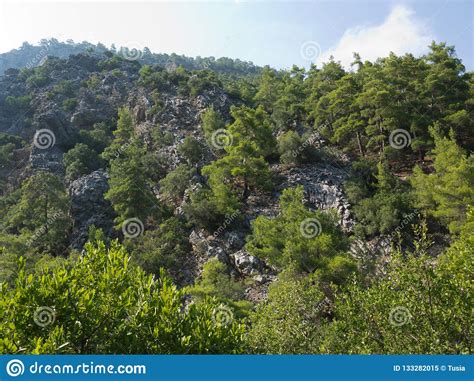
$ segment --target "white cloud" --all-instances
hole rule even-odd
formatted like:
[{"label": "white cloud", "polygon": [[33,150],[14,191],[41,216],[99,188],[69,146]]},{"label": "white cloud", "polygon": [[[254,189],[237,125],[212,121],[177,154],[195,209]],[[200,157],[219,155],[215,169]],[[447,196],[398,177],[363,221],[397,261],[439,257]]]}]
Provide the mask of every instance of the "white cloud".
[{"label": "white cloud", "polygon": [[346,30],[336,46],[329,49],[323,52],[317,61],[318,65],[328,61],[330,56],[333,55],[336,61],[340,61],[348,69],[353,59],[353,52],[359,53],[363,61],[368,60],[372,61],[378,58],[387,56],[391,51],[398,55],[409,53],[416,55],[425,53],[428,46],[434,38],[433,34],[425,24],[414,17],[414,11],[404,6],[396,6],[382,24],[374,26],[359,26]]}]

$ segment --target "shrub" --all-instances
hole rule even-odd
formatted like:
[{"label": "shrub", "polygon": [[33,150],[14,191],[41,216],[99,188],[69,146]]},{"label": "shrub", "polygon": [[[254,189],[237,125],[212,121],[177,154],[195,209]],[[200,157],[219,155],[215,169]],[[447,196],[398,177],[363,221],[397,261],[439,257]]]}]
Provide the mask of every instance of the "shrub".
[{"label": "shrub", "polygon": [[[123,247],[114,242],[109,250],[102,243],[90,244],[86,244],[86,253],[75,261],[70,261],[53,270],[29,276],[25,273],[24,264],[22,259],[13,287],[3,286],[0,302],[0,353],[120,353],[124,354],[215,353],[238,353],[242,351],[244,327],[236,321],[224,324],[215,323],[214,316],[219,305],[212,300],[183,308],[183,292],[178,290],[165,275],[156,280],[145,274],[143,270],[131,263],[128,254]],[[45,320],[37,320],[40,312]]]}]

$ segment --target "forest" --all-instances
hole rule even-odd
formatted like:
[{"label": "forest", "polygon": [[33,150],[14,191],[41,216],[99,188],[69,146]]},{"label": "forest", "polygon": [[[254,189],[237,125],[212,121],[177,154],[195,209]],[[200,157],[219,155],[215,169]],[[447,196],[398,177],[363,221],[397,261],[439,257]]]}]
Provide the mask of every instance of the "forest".
[{"label": "forest", "polygon": [[[433,42],[424,56],[390,54],[371,63],[355,55],[350,69],[331,58],[324,65],[277,70],[238,60],[160,55],[145,51],[116,50],[90,44],[71,46],[71,55],[53,56],[52,51],[34,63],[36,51],[26,43],[15,55],[15,63],[0,78],[0,354],[473,354],[474,164],[474,74],[467,71],[451,45]],[[57,45],[57,41],[43,41],[44,47]]]}]

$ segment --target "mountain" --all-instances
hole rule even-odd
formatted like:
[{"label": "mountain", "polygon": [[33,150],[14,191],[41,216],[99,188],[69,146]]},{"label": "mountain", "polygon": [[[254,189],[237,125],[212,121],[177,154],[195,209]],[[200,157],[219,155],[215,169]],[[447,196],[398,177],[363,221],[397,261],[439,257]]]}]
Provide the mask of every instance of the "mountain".
[{"label": "mountain", "polygon": [[[123,353],[375,353],[469,352],[470,291],[474,190],[473,78],[449,45],[432,43],[429,54],[420,57],[391,55],[373,62],[358,62],[357,70],[347,71],[333,59],[320,68],[279,70],[225,58],[196,58],[122,49],[118,51],[99,45],[48,40],[1,55],[0,100],[0,284],[6,288],[0,300],[10,324],[0,324],[0,352]],[[22,300],[45,310],[54,324],[48,329],[19,320],[38,321]]]},{"label": "mountain", "polygon": [[217,59],[213,57],[204,58],[200,57],[193,58],[175,54],[152,54],[148,48],[138,49],[129,49],[125,47],[117,49],[113,45],[111,49],[100,43],[96,45],[85,41],[80,43],[76,43],[71,40],[65,42],[61,42],[53,38],[51,39],[42,39],[38,45],[32,45],[26,42],[19,48],[0,54],[0,76],[9,68],[31,68],[39,66],[46,60],[48,56],[60,58],[68,58],[69,56],[84,53],[95,54],[99,56],[107,52],[116,53],[131,59],[136,60],[142,64],[155,64],[165,67],[182,67],[188,70],[196,70],[209,69],[221,73],[232,75],[257,75],[262,69],[249,62],[224,57]]}]

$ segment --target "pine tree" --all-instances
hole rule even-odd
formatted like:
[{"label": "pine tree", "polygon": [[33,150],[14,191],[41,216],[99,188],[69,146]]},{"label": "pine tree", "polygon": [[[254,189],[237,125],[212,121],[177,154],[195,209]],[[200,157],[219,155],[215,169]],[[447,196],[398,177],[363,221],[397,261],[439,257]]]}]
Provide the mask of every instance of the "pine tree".
[{"label": "pine tree", "polygon": [[18,204],[14,206],[10,214],[11,218],[9,222],[10,228],[19,233],[25,238],[28,246],[34,249],[35,252],[44,253],[48,253],[56,255],[62,254],[68,244],[68,235],[71,224],[69,213],[69,202],[64,184],[57,176],[48,172],[40,171],[33,175],[22,184],[20,192],[21,196]]},{"label": "pine tree", "polygon": [[417,206],[423,209],[425,213],[438,219],[446,225],[452,233],[458,233],[465,219],[469,206],[474,205],[474,156],[466,154],[464,150],[451,138],[442,137],[432,128],[435,142],[434,155],[434,173],[424,174],[420,167],[416,166],[411,180],[414,190]]}]

